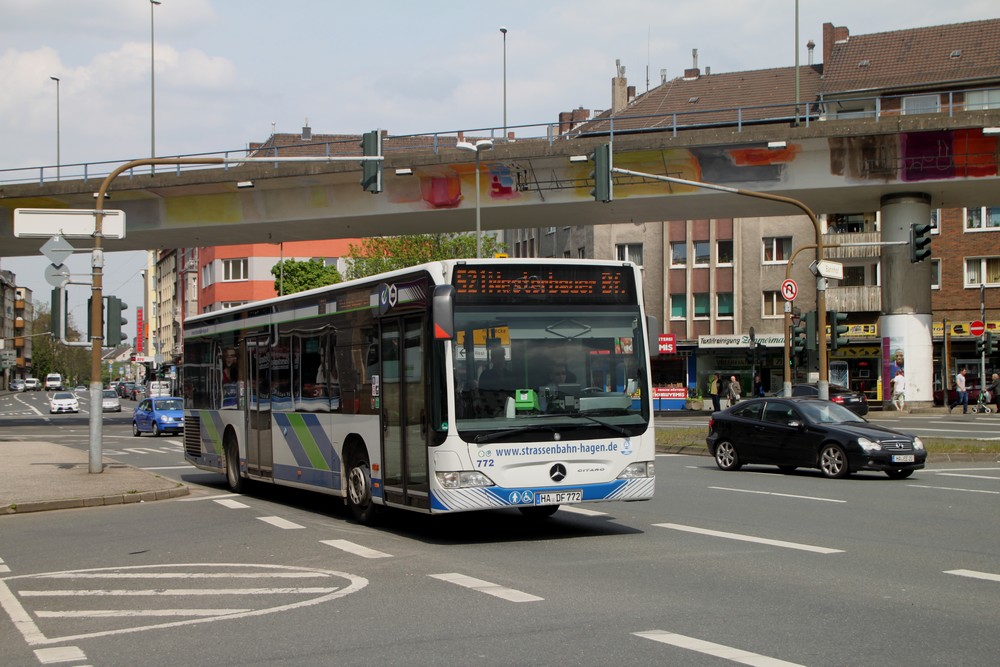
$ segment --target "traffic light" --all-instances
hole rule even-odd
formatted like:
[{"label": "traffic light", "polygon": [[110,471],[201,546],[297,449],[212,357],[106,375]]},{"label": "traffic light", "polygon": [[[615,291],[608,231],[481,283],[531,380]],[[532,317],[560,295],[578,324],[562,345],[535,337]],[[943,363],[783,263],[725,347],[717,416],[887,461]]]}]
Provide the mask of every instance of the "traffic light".
[{"label": "traffic light", "polygon": [[985,352],[987,356],[995,355],[998,351],[998,347],[1000,347],[1000,336],[995,335],[993,331],[987,331],[985,335],[986,339],[985,348]]},{"label": "traffic light", "polygon": [[[375,194],[382,192],[382,175],[383,169],[381,160],[363,160],[362,165],[362,178],[360,182],[365,191]],[[378,129],[362,134],[361,148],[365,157],[380,157],[382,153],[382,137]]]},{"label": "traffic light", "polygon": [[63,332],[62,320],[65,315],[68,295],[65,292],[64,288],[52,288],[51,295],[51,303],[50,314],[51,312],[50,331],[51,335],[57,340],[61,339]]},{"label": "traffic light", "polygon": [[976,354],[980,356],[986,354],[987,345],[987,341],[986,334],[982,334],[984,335],[979,336],[976,342]]},{"label": "traffic light", "polygon": [[807,340],[807,324],[805,319],[800,319],[798,324],[791,327],[791,349],[793,355],[801,355],[806,352]]},{"label": "traffic light", "polygon": [[107,298],[107,311],[105,319],[107,326],[107,330],[104,343],[105,347],[116,347],[124,341],[128,339],[128,333],[123,329],[129,321],[123,317],[123,313],[129,306],[113,295]]},{"label": "traffic light", "polygon": [[752,347],[747,348],[745,353],[746,359],[748,365],[754,365],[756,360],[755,347],[751,346]]},{"label": "traffic light", "polygon": [[931,255],[931,251],[928,247],[931,242],[931,236],[932,224],[911,224],[909,234],[910,263],[917,263],[926,259]]},{"label": "traffic light", "polygon": [[809,351],[818,351],[817,320],[816,311],[808,311],[804,317],[806,321],[806,331],[805,348]]},{"label": "traffic light", "polygon": [[846,334],[848,330],[848,325],[839,323],[847,321],[848,313],[840,313],[836,311],[828,311],[828,318],[830,329],[830,350],[835,351],[841,346],[845,345],[850,341],[841,334]]},{"label": "traffic light", "polygon": [[597,147],[591,157],[594,163],[594,170],[591,175],[594,181],[594,188],[590,191],[596,201],[609,202],[613,200],[613,188],[611,176],[611,147],[610,142]]}]

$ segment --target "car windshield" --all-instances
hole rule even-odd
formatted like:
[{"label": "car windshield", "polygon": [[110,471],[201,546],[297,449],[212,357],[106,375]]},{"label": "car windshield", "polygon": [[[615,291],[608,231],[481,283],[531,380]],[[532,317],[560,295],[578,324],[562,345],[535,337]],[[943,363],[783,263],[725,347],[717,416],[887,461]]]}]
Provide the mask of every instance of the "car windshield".
[{"label": "car windshield", "polygon": [[117,398],[117,393],[113,390],[104,390],[103,393],[103,397],[106,398]]},{"label": "car windshield", "polygon": [[72,393],[64,392],[59,392],[53,395],[53,400],[71,400],[75,398]]},{"label": "car windshield", "polygon": [[840,405],[836,403],[823,401],[808,402],[803,402],[798,404],[799,408],[808,420],[814,423],[865,423],[866,420]]},{"label": "car windshield", "polygon": [[180,399],[171,399],[167,400],[156,401],[154,405],[157,410],[182,410],[183,408],[182,403]]}]

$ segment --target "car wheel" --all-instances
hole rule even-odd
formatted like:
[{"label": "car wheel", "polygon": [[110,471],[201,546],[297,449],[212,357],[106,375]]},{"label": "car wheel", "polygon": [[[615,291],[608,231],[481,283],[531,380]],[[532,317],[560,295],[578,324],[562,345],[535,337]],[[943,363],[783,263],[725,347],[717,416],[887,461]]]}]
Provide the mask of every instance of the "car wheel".
[{"label": "car wheel", "polygon": [[914,470],[886,470],[885,472],[888,477],[892,479],[904,479],[910,477]]},{"label": "car wheel", "polygon": [[785,474],[789,474],[793,472],[797,469],[797,466],[791,465],[779,465],[778,468],[781,473]]},{"label": "car wheel", "polygon": [[819,460],[821,472],[828,478],[838,479],[846,477],[850,472],[846,453],[840,445],[834,444],[824,445],[820,453],[820,460]]},{"label": "car wheel", "polygon": [[352,459],[349,465],[347,484],[347,500],[353,517],[359,524],[369,524],[374,521],[376,508],[372,498],[372,486],[369,462],[364,454],[356,454]]},{"label": "car wheel", "polygon": [[155,437],[159,437],[161,434],[161,432],[157,422],[154,421],[151,426],[152,434]]},{"label": "car wheel", "polygon": [[134,437],[140,437],[141,433],[136,422],[134,421],[133,420],[132,427],[132,433]]},{"label": "car wheel", "polygon": [[729,440],[722,440],[716,445],[715,458],[718,467],[724,471],[735,471],[740,469],[742,465],[735,447]]},{"label": "car wheel", "polygon": [[240,473],[238,446],[234,436],[227,435],[224,447],[226,479],[228,488],[234,493],[241,493],[244,481]]},{"label": "car wheel", "polygon": [[528,506],[518,507],[518,510],[526,517],[534,519],[538,519],[550,517],[556,513],[560,506],[558,505],[544,505],[542,506]]}]

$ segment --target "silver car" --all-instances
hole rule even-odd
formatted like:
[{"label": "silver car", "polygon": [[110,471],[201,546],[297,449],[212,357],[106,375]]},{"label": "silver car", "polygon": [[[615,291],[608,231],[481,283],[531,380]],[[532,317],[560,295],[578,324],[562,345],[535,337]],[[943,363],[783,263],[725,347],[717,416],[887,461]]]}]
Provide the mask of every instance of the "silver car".
[{"label": "silver car", "polygon": [[102,391],[102,411],[106,412],[110,411],[115,412],[121,412],[122,408],[117,392],[113,389],[106,389]]}]

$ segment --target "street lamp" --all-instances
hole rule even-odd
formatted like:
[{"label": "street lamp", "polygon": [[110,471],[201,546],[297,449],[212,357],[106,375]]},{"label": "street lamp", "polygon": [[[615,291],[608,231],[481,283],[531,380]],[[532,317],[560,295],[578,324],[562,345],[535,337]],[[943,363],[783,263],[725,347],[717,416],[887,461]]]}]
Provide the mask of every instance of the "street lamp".
[{"label": "street lamp", "polygon": [[481,246],[481,217],[480,194],[480,153],[485,150],[489,150],[493,148],[493,141],[486,139],[478,141],[474,144],[470,142],[457,142],[455,147],[461,150],[471,151],[475,153],[475,201],[476,223],[476,257],[480,258],[482,253]]},{"label": "street lamp", "polygon": [[[160,0],[150,0],[150,36],[151,72],[151,141],[150,158],[155,157],[155,62],[154,31],[154,8],[162,3]],[[155,174],[155,166],[151,164],[151,174]]]},{"label": "street lamp", "polygon": [[56,111],[57,143],[57,180],[60,180],[61,168],[61,151],[60,147],[61,143],[60,130],[60,78],[51,75],[50,79],[56,82]]},{"label": "street lamp", "polygon": [[502,33],[503,45],[503,140],[506,141],[507,137],[507,89],[506,66],[506,41],[507,27],[500,27],[500,32]]}]

